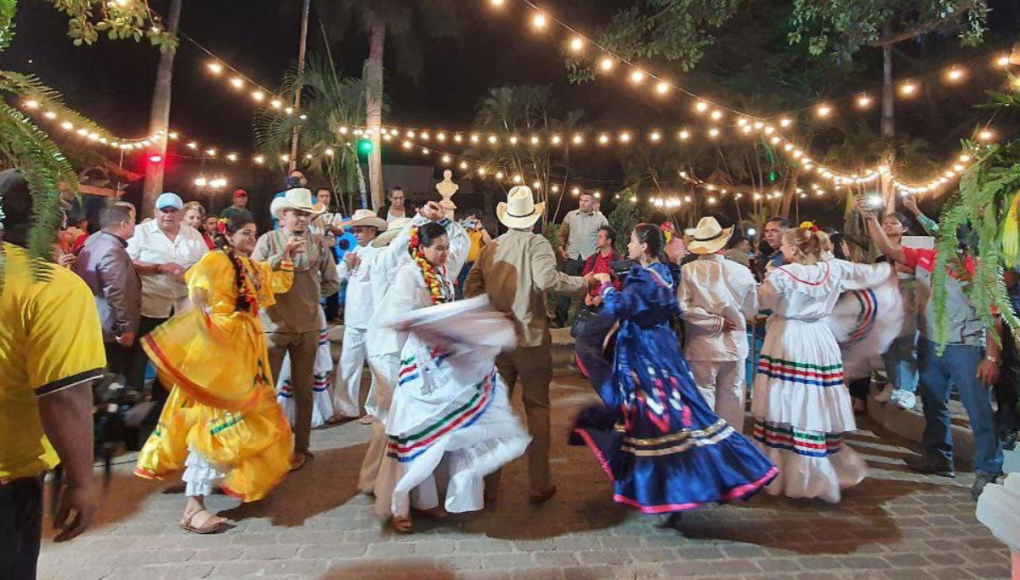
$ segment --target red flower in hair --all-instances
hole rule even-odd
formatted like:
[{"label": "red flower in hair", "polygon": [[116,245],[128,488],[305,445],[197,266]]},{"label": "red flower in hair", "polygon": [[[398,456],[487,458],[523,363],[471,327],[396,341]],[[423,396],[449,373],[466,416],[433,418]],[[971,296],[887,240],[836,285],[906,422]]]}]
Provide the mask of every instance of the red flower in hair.
[{"label": "red flower in hair", "polygon": [[220,218],[217,223],[217,230],[219,234],[226,235],[227,233],[227,220],[224,218]]}]

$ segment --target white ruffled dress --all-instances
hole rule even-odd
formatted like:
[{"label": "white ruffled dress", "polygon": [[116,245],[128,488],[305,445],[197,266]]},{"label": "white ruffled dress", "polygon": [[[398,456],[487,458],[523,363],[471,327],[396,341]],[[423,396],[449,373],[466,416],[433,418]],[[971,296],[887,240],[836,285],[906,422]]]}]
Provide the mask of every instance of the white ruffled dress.
[{"label": "white ruffled dress", "polygon": [[826,320],[843,292],[876,287],[890,278],[890,266],[886,264],[868,265],[831,260],[812,265],[790,264],[774,269],[759,290],[760,308],[774,311],[767,323],[765,341],[759,358],[753,393],[752,412],[755,418],[754,441],[779,468],[779,475],[766,490],[773,495],[816,498],[835,503],[841,499],[840,490],[858,484],[866,476],[866,462],[844,443],[842,434],[857,430],[850,397],[844,378],[841,350]]},{"label": "white ruffled dress", "polygon": [[407,516],[412,507],[425,510],[437,508],[445,495],[445,511],[455,513],[481,510],[484,506],[484,477],[522,455],[532,439],[511,409],[506,386],[494,368],[496,355],[517,345],[513,327],[504,315],[492,309],[485,297],[433,306],[417,264],[404,265],[398,272],[386,299],[401,307],[392,310],[406,314],[378,323],[395,325],[408,333],[400,356],[400,369],[385,427],[389,439],[385,461],[376,484],[376,511],[382,516]]}]

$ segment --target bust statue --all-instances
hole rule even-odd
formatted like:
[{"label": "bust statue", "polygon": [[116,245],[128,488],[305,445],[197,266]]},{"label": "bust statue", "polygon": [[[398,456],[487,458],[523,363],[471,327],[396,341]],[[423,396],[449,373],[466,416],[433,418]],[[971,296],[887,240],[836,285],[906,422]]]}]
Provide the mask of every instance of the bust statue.
[{"label": "bust statue", "polygon": [[451,198],[456,194],[460,186],[452,181],[452,170],[444,170],[444,180],[437,184],[436,188],[442,197],[440,204],[446,213],[447,218],[453,220],[455,216],[455,212],[456,206]]}]

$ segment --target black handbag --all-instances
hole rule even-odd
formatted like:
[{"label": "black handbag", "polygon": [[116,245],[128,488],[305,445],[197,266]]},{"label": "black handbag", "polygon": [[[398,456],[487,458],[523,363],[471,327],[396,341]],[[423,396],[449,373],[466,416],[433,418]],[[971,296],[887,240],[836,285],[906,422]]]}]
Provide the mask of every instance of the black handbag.
[{"label": "black handbag", "polygon": [[593,320],[599,316],[599,309],[594,310],[590,307],[586,305],[582,305],[576,313],[570,332],[571,337],[575,339],[582,335]]}]

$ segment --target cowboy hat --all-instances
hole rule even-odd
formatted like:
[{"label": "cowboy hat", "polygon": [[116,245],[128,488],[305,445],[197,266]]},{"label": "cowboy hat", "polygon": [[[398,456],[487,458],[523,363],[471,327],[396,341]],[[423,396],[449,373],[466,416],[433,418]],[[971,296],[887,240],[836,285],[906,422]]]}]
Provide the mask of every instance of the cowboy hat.
[{"label": "cowboy hat", "polygon": [[283,196],[278,197],[274,199],[271,205],[271,213],[273,217],[279,220],[283,219],[283,214],[285,210],[292,209],[306,212],[316,216],[323,213],[326,209],[324,205],[320,203],[313,203],[312,194],[310,190],[302,188],[295,188],[286,191]]},{"label": "cowboy hat", "polygon": [[388,225],[386,220],[378,217],[375,213],[368,209],[359,209],[354,212],[349,223],[343,224],[347,227],[369,226],[376,228],[378,232],[382,232],[386,230]]},{"label": "cowboy hat", "polygon": [[696,228],[689,229],[685,232],[692,238],[688,245],[688,249],[691,253],[698,254],[711,254],[717,252],[725,247],[733,232],[733,226],[723,229],[714,217],[704,217],[699,222]]},{"label": "cowboy hat", "polygon": [[545,202],[535,204],[532,190],[526,186],[515,186],[508,193],[507,202],[499,202],[496,212],[500,222],[510,228],[526,229],[532,227],[544,213]]},{"label": "cowboy hat", "polygon": [[386,231],[378,235],[372,242],[372,246],[378,248],[387,246],[401,233],[408,228],[412,220],[410,217],[406,217],[396,219],[388,224]]}]

